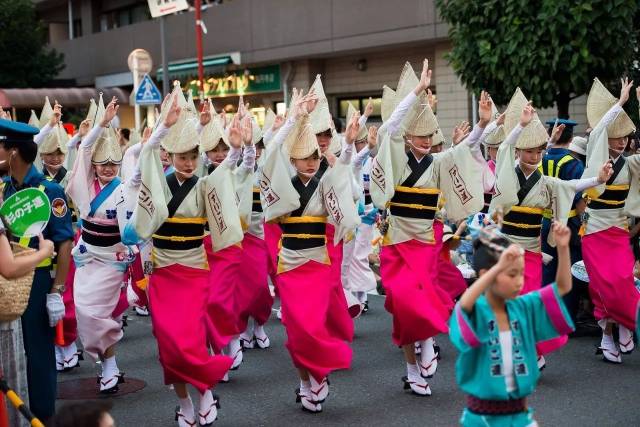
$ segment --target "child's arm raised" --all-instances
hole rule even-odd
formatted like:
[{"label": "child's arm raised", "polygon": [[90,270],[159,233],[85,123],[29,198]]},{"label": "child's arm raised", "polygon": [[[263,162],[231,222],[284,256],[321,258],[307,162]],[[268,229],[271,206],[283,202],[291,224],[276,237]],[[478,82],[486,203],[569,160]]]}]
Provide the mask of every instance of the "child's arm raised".
[{"label": "child's arm raised", "polygon": [[557,246],[558,262],[556,277],[557,289],[561,296],[563,296],[570,292],[572,285],[570,258],[569,243],[571,235],[571,231],[567,226],[556,221],[553,222],[552,229],[553,235]]}]

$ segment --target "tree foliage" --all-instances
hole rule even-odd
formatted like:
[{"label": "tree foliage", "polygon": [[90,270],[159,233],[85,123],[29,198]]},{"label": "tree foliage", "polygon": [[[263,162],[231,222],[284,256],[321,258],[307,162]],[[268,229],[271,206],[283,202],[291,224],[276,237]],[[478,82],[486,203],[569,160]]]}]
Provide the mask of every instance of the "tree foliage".
[{"label": "tree foliage", "polygon": [[604,81],[612,81],[631,69],[637,45],[637,33],[632,26],[640,8],[638,0],[577,0],[569,1],[547,0],[435,0],[440,14],[450,26],[449,33],[453,46],[448,58],[457,74],[468,89],[473,91],[488,90],[497,104],[506,104],[518,85],[537,107],[551,107],[556,102],[560,117],[568,117],[568,108],[570,100],[588,92],[595,76]]},{"label": "tree foliage", "polygon": [[42,23],[37,19],[33,3],[29,0],[0,0],[0,65],[0,87],[10,88],[41,87],[51,81],[64,67],[62,54],[46,48],[46,31]]}]

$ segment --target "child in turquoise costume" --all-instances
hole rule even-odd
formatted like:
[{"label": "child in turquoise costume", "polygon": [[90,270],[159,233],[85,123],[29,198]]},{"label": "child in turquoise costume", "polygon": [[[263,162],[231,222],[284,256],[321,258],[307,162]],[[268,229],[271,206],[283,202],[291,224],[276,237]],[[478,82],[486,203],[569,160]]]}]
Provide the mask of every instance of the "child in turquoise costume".
[{"label": "child in turquoise costume", "polygon": [[495,426],[504,427],[537,426],[532,411],[527,405],[526,399],[534,390],[539,376],[535,343],[566,334],[575,329],[561,297],[571,290],[569,242],[571,233],[567,226],[555,222],[552,229],[558,251],[558,266],[555,283],[524,295],[518,295],[523,286],[524,250],[516,245],[512,245],[492,227],[483,229],[474,243],[474,266],[479,278],[461,297],[450,319],[450,338],[459,351],[456,367],[456,377],[459,387],[468,395],[467,404],[460,421],[462,426]]}]

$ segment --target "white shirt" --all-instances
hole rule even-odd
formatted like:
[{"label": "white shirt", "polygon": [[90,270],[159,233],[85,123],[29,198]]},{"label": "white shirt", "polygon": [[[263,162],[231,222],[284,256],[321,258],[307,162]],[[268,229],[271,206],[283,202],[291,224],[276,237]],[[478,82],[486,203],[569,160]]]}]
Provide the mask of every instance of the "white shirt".
[{"label": "white shirt", "polygon": [[502,356],[502,368],[505,378],[507,392],[512,392],[516,390],[516,386],[514,374],[512,347],[512,334],[510,330],[499,332],[499,337]]}]

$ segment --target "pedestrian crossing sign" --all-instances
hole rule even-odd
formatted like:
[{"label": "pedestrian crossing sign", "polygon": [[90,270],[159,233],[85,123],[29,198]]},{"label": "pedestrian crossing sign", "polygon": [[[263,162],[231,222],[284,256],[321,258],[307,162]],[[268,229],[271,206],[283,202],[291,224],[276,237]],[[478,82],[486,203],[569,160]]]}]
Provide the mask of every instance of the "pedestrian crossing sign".
[{"label": "pedestrian crossing sign", "polygon": [[161,94],[157,87],[151,79],[148,74],[145,74],[136,91],[135,96],[135,103],[138,105],[152,105],[161,104],[162,100]]}]

